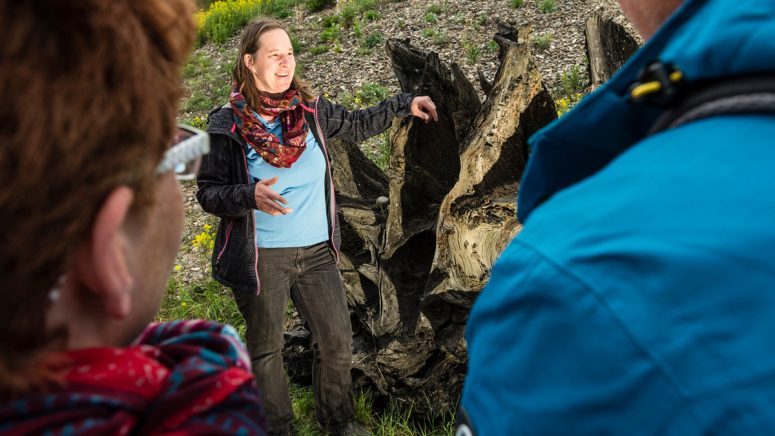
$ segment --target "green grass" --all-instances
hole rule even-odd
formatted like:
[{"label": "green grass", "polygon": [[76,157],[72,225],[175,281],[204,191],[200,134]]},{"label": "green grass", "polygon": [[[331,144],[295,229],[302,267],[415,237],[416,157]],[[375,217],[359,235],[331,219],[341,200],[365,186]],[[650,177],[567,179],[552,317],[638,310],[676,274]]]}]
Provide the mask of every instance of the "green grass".
[{"label": "green grass", "polygon": [[519,8],[523,6],[524,2],[524,0],[510,0],[510,5],[514,8]]},{"label": "green grass", "polygon": [[306,0],[305,5],[310,12],[318,12],[322,10],[336,5],[336,0]]},{"label": "green grass", "polygon": [[560,79],[561,88],[564,95],[569,97],[581,91],[585,88],[584,78],[582,77],[580,65],[576,64],[571,67],[566,71],[561,74]]},{"label": "green grass", "polygon": [[342,7],[339,14],[341,21],[340,21],[345,28],[350,28],[353,24],[357,15],[355,7],[351,4],[347,4],[346,6]]},{"label": "green grass", "polygon": [[468,63],[472,65],[477,63],[482,51],[480,47],[472,44],[465,44],[464,47]]},{"label": "green grass", "polygon": [[231,72],[235,55],[232,50],[224,49],[208,53],[200,49],[193,52],[183,68],[184,85],[187,91],[186,95],[180,105],[179,116],[181,122],[193,124],[195,119],[205,119],[207,114],[213,107],[222,105],[227,101],[231,88]]},{"label": "green grass", "polygon": [[362,42],[362,46],[365,48],[372,49],[384,43],[385,38],[383,33],[379,31],[375,31],[367,35]]},{"label": "green grass", "polygon": [[205,280],[192,283],[184,283],[173,275],[168,282],[167,287],[157,319],[163,321],[182,319],[208,319],[231,325],[244,337],[245,325],[231,294],[230,290],[212,279]]},{"label": "green grass", "polygon": [[534,45],[538,51],[544,52],[550,48],[552,39],[552,34],[543,34],[535,36],[534,41]]},{"label": "green grass", "polygon": [[538,6],[540,12],[544,14],[552,13],[556,11],[557,7],[556,0],[541,0],[541,1]]},{"label": "green grass", "polygon": [[323,42],[333,42],[339,40],[341,33],[342,27],[337,23],[333,23],[324,29],[321,34],[320,39]]},{"label": "green grass", "polygon": [[436,23],[438,20],[438,14],[434,12],[430,11],[429,11],[425,13],[424,18],[425,22],[429,23],[430,24]]},{"label": "green grass", "polygon": [[330,47],[326,45],[317,45],[319,46],[315,46],[310,49],[310,53],[313,55],[319,55],[325,53],[329,51]]},{"label": "green grass", "polygon": [[341,94],[338,99],[338,103],[350,109],[362,108],[374,105],[385,99],[389,96],[387,89],[379,84],[369,82],[364,84],[352,94],[348,93]]},{"label": "green grass", "polygon": [[302,44],[299,39],[295,36],[291,34],[290,38],[294,53],[296,55],[300,54],[303,50],[304,48]]},{"label": "green grass", "polygon": [[495,53],[499,51],[499,46],[497,42],[493,40],[491,40],[486,44],[485,49],[488,53]]},{"label": "green grass", "polygon": [[441,15],[446,9],[445,7],[439,4],[431,4],[426,10],[427,13],[432,13],[436,15]]},{"label": "green grass", "polygon": [[378,144],[375,156],[370,156],[371,159],[383,172],[386,171],[389,165],[390,153],[392,147],[390,137],[390,132],[386,132],[381,135],[381,140]]},{"label": "green grass", "polygon": [[485,14],[480,14],[475,22],[475,28],[480,28],[486,25],[489,20],[488,16]]},{"label": "green grass", "polygon": [[425,37],[431,39],[432,43],[440,46],[444,46],[450,42],[450,37],[445,29],[441,30],[436,30],[432,28],[424,28],[421,33]]},{"label": "green grass", "polygon": [[437,32],[436,33],[432,38],[433,42],[433,43],[440,46],[444,46],[446,45],[450,42],[450,38],[446,30],[442,30]]},{"label": "green grass", "polygon": [[377,8],[379,4],[379,0],[351,0],[351,2],[356,9],[359,14],[364,14],[367,12],[372,11]]}]

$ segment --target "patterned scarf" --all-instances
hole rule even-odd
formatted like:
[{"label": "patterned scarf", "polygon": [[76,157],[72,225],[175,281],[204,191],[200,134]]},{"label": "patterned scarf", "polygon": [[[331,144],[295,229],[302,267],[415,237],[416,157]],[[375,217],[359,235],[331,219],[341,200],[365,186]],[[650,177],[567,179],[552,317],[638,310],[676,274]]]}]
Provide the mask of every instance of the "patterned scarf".
[{"label": "patterned scarf", "polygon": [[266,162],[275,167],[284,168],[290,168],[292,164],[296,162],[306,148],[306,139],[309,128],[304,116],[304,109],[301,103],[302,97],[298,90],[292,88],[286,91],[281,98],[275,99],[264,96],[259,97],[261,106],[259,111],[281,118],[282,141],[275,135],[268,132],[261,121],[257,119],[254,110],[247,103],[244,96],[239,92],[239,88],[236,84],[230,96],[230,102],[233,109],[234,121],[241,135],[246,141]]},{"label": "patterned scarf", "polygon": [[262,435],[266,433],[265,415],[251,371],[249,358],[234,328],[205,321],[177,321],[149,326],[135,345],[127,348],[94,348],[67,352],[70,363],[65,385],[50,392],[30,394],[0,405],[0,434],[67,434],[76,436],[111,434],[231,434]]}]

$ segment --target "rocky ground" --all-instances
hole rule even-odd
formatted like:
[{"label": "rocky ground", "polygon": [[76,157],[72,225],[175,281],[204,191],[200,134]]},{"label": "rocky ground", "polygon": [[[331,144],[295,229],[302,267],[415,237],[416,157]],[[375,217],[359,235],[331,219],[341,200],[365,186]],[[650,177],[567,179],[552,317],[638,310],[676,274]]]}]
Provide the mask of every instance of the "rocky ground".
[{"label": "rocky ground", "polygon": [[[555,12],[542,13],[539,9],[540,0],[525,0],[520,7],[514,7],[515,0],[403,0],[379,5],[374,21],[361,20],[359,38],[354,28],[343,30],[337,43],[322,43],[321,36],[324,18],[338,12],[333,9],[310,15],[300,6],[286,22],[303,47],[296,58],[305,78],[316,91],[327,94],[334,100],[346,94],[353,94],[366,83],[381,84],[390,94],[400,89],[384,50],[384,42],[372,49],[364,49],[363,42],[366,35],[380,34],[385,38],[408,38],[417,48],[438,53],[443,62],[459,64],[484,99],[478,83],[477,69],[481,70],[487,79],[492,79],[497,69],[497,52],[489,42],[494,34],[496,21],[505,21],[516,26],[531,25],[535,60],[549,89],[558,92],[561,74],[578,64],[585,71],[584,27],[586,18],[596,13],[611,18],[631,29],[619,10],[615,0],[557,0]],[[195,184],[188,182],[183,185],[187,215],[187,225],[183,244],[178,256],[175,277],[184,283],[206,278],[209,274],[206,249],[198,248],[195,236],[214,231],[217,221],[202,211],[194,198]],[[227,66],[236,55],[237,37],[220,46],[209,43],[197,50],[209,58],[224,79],[228,81]],[[364,144],[367,149],[375,144]],[[205,224],[212,227],[206,231]],[[199,241],[207,239],[200,236]]]},{"label": "rocky ground", "polygon": [[[623,24],[627,23],[614,0],[558,0],[555,13],[542,13],[539,9],[540,0],[526,0],[518,9],[512,6],[514,0],[468,0],[460,1],[409,0],[384,4],[379,10],[379,18],[362,26],[363,33],[380,32],[387,38],[409,38],[413,45],[422,49],[439,53],[441,59],[448,63],[457,62],[478,89],[476,70],[480,68],[488,79],[492,79],[497,69],[497,52],[486,47],[494,34],[496,21],[505,21],[516,26],[531,25],[533,29],[533,40],[541,36],[549,38],[549,47],[543,50],[536,48],[534,55],[548,86],[557,88],[559,75],[573,65],[586,65],[584,46],[584,27],[586,18],[596,13],[612,18]],[[340,45],[340,50],[315,56],[308,51],[300,53],[298,60],[304,67],[304,76],[318,91],[332,93],[351,92],[367,82],[383,84],[391,91],[398,91],[398,85],[383,50],[375,49],[367,53],[360,52],[352,29]],[[292,29],[304,46],[319,45],[320,30],[325,14],[307,15],[302,13],[290,20]],[[438,5],[442,10],[433,22],[429,21],[428,12]],[[480,55],[474,62],[468,54],[470,47],[480,48]]]}]

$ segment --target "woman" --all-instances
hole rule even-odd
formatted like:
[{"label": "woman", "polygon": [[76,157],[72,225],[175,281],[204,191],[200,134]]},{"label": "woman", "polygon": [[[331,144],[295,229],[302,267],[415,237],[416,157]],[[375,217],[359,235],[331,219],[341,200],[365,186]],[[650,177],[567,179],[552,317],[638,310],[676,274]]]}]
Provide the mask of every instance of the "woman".
[{"label": "woman", "polygon": [[213,277],[231,288],[247,325],[247,341],[259,387],[263,390],[270,431],[276,434],[290,433],[293,416],[282,360],[284,316],[289,296],[312,332],[314,353],[313,378],[318,423],[326,430],[336,434],[349,434],[357,430],[353,417],[350,374],[352,333],[344,291],[336,264],[338,237],[333,190],[326,141],[332,137],[360,141],[386,130],[395,116],[415,115],[426,121],[436,118],[436,110],[431,98],[400,94],[369,109],[349,111],[313,94],[295,75],[294,53],[287,31],[279,22],[264,19],[250,23],[243,33],[233,75],[235,83],[229,104],[211,115],[208,131],[211,135],[212,153],[205,159],[199,176],[197,197],[204,210],[221,218],[213,254]]},{"label": "woman", "polygon": [[192,170],[208,144],[205,132],[174,136],[176,109],[182,90],[179,72],[194,40],[193,5],[185,0],[53,0],[41,3],[0,0],[0,143],[0,178],[3,187],[0,199],[0,434],[118,435],[123,434],[265,434],[265,424],[247,353],[233,329],[200,320],[153,324],[180,241],[183,224],[183,200],[172,169]]}]

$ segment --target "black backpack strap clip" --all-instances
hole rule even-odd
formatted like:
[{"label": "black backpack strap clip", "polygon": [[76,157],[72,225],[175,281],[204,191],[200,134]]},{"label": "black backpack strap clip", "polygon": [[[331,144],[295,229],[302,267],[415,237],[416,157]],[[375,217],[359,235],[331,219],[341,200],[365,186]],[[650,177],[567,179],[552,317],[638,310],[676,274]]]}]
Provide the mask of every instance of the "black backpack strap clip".
[{"label": "black backpack strap clip", "polygon": [[674,106],[667,109],[657,120],[650,130],[649,135],[677,127],[690,122],[717,115],[754,114],[775,114],[775,73],[769,73],[768,75],[746,76],[722,79],[717,81],[707,81],[695,84]]},{"label": "black backpack strap clip", "polygon": [[672,105],[682,94],[683,75],[681,71],[676,68],[672,65],[657,61],[649,64],[642,69],[638,75],[637,81],[629,88],[628,93],[631,100],[636,103],[645,103],[657,106],[664,107]]}]

